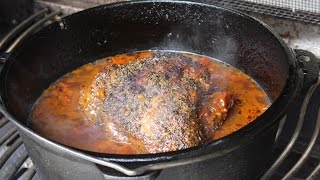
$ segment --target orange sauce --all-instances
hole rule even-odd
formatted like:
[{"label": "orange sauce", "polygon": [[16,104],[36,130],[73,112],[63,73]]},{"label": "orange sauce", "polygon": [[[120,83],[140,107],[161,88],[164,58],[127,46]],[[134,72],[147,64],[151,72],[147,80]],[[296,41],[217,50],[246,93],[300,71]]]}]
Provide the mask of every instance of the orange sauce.
[{"label": "orange sauce", "polygon": [[[35,104],[29,120],[31,128],[38,132],[43,136],[54,141],[76,148],[90,151],[115,154],[137,154],[146,153],[141,144],[136,144],[120,143],[113,140],[110,135],[101,126],[90,124],[84,120],[83,114],[79,110],[78,105],[81,88],[88,87],[98,72],[107,67],[116,64],[125,64],[132,61],[150,56],[153,51],[145,51],[108,57],[85,65],[65,75],[52,84],[48,89],[44,91]],[[227,64],[212,59],[207,57],[193,54],[183,53],[186,56],[190,57],[195,61],[199,63],[207,63],[206,66],[215,78],[217,87],[226,87],[236,98],[234,106],[231,108],[224,123],[212,136],[212,140],[218,139],[238,130],[253,121],[269,107],[270,102],[267,96],[260,86],[251,78],[239,70]],[[213,62],[208,64],[208,59]]]}]

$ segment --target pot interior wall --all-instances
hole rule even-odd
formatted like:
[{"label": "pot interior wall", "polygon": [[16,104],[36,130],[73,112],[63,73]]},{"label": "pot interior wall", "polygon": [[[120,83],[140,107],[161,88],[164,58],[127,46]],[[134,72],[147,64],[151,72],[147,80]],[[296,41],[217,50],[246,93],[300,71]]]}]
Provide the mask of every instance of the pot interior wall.
[{"label": "pot interior wall", "polygon": [[192,52],[213,57],[226,62],[238,68],[253,77],[265,90],[271,99],[275,100],[280,94],[288,78],[289,62],[283,46],[279,42],[264,26],[251,19],[239,14],[215,7],[196,4],[192,4],[168,2],[146,2],[142,3],[131,3],[99,7],[78,13],[56,22],[35,34],[16,49],[8,59],[1,76],[2,97],[8,111],[24,124],[35,101],[48,86],[55,80],[78,67],[101,57],[122,53],[152,49],[160,49]]}]

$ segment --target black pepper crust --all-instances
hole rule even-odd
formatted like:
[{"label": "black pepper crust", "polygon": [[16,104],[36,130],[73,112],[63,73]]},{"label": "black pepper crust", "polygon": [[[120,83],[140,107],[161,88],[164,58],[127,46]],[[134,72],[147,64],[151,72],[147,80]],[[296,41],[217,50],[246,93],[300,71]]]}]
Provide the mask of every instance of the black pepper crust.
[{"label": "black pepper crust", "polygon": [[[121,142],[130,142],[130,138],[142,141],[149,153],[173,151],[195,146],[205,142],[208,136],[206,131],[203,125],[206,124],[199,114],[201,105],[214,91],[214,84],[210,80],[210,75],[206,67],[179,53],[161,52],[154,51],[150,57],[133,61],[123,65],[116,65],[103,69],[94,79],[88,92],[82,92],[81,99],[79,106],[85,116],[87,121],[103,125],[106,131],[110,132],[115,140]],[[223,116],[214,118],[220,125],[226,117],[225,113]]]}]

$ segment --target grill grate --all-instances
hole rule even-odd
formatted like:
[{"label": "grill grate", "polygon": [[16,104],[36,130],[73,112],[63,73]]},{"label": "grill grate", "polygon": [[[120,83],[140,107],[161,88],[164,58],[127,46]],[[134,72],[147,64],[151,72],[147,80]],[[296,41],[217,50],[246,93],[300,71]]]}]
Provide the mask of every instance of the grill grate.
[{"label": "grill grate", "polygon": [[283,8],[291,9],[293,12],[298,11],[304,11],[314,13],[320,13],[320,1],[318,0],[270,0],[244,0],[244,1],[258,4],[267,5]]},{"label": "grill grate", "polygon": [[17,132],[15,127],[5,118],[0,114],[1,122],[7,122],[0,127],[1,142],[0,143],[0,179],[6,180],[13,179],[18,179],[18,177],[24,176],[26,180],[32,179],[35,174],[35,171],[32,163],[29,163],[29,167],[24,167],[23,163],[24,164],[31,160],[28,157],[27,153],[23,144]]},{"label": "grill grate", "polygon": [[[36,171],[33,165],[31,160],[28,156],[27,152],[18,133],[16,128],[0,113],[0,180],[22,179],[29,180],[33,179],[38,180],[40,176],[37,176]],[[44,9],[39,12],[31,16],[24,21],[18,25],[3,38],[0,42],[0,52],[3,51],[8,53],[19,43],[24,40],[24,38],[40,29],[47,24],[50,23],[50,20],[55,20],[59,19],[59,11],[55,11],[51,13],[48,12],[48,9]]]},{"label": "grill grate", "polygon": [[301,21],[314,24],[320,24],[320,0],[236,0],[238,1],[230,0],[200,0],[200,2],[211,4],[219,5],[220,6],[234,9],[247,12],[251,12],[268,15],[289,19]]}]

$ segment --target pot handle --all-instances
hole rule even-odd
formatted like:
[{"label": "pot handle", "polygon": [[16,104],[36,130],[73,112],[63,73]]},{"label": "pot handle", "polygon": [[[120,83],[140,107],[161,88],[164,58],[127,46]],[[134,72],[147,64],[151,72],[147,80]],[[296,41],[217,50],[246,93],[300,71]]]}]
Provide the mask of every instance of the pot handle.
[{"label": "pot handle", "polygon": [[[71,148],[51,142],[47,140],[48,144],[49,143],[56,148],[64,150],[64,151],[84,160],[86,160],[96,164],[96,166],[104,168],[109,168],[115,170],[124,174],[128,176],[126,177],[118,177],[118,179],[125,178],[136,177],[137,178],[144,175],[145,174],[152,173],[150,174],[159,172],[164,169],[174,167],[196,163],[206,160],[219,157],[236,149],[238,146],[227,147],[226,146],[224,150],[221,150],[221,153],[207,153],[200,156],[195,157],[191,157],[187,159],[172,160],[172,161],[154,163],[154,164],[143,165],[143,166],[131,169],[124,166],[116,162],[111,161],[107,161],[102,158],[97,157],[89,155]],[[151,179],[156,176],[149,176]],[[110,175],[105,175],[106,179]],[[11,116],[8,113],[7,116]],[[102,171],[101,172],[104,174]]]},{"label": "pot handle", "polygon": [[299,65],[303,72],[304,73],[303,88],[307,88],[316,83],[319,78],[319,69],[320,61],[316,58],[314,54],[309,51],[305,50],[298,49],[294,49],[295,54],[298,61]]},{"label": "pot handle", "polygon": [[149,171],[143,174],[135,176],[127,176],[121,173],[122,172],[117,172],[113,174],[110,174],[109,172],[111,171],[107,171],[108,173],[105,173],[104,168],[103,166],[101,170],[101,168],[99,168],[101,172],[102,173],[104,178],[108,180],[155,180],[159,175],[161,171],[162,170],[153,171]]},{"label": "pot handle", "polygon": [[[274,174],[276,169],[281,165],[288,154],[291,150],[297,139],[302,128],[305,117],[305,114],[310,100],[316,89],[320,84],[320,76],[319,67],[320,63],[317,59],[314,54],[306,50],[294,49],[295,54],[299,64],[300,69],[303,71],[304,75],[302,88],[308,91],[304,94],[303,101],[300,107],[300,110],[298,114],[298,119],[297,124],[294,130],[293,135],[284,149],[271,166],[260,179],[263,180],[269,179]],[[285,175],[285,180],[292,176],[293,173],[298,169],[299,165],[303,164],[305,158],[301,157],[292,169]],[[278,131],[277,136],[282,130],[283,126],[282,125]],[[312,149],[313,145],[309,144],[307,149]],[[284,118],[283,125],[286,120]],[[307,154],[306,150],[303,154]],[[313,134],[312,136],[317,137]]]}]

